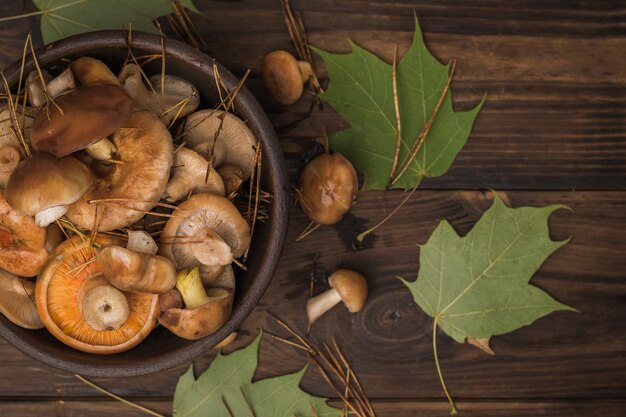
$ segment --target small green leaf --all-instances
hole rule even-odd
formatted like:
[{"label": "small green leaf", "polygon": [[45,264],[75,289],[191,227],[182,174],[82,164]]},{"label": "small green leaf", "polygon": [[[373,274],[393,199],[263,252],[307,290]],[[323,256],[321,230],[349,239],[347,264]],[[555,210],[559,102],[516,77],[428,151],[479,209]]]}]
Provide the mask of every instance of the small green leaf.
[{"label": "small green leaf", "polygon": [[[332,149],[345,155],[365,177],[364,190],[384,189],[387,184],[396,148],[396,126],[393,93],[392,66],[352,42],[352,52],[348,54],[335,54],[316,48],[312,49],[324,59],[331,82],[322,99],[328,103],[350,124],[350,128],[330,135],[329,139]],[[399,156],[400,163],[410,154],[410,150],[431,115],[448,79],[448,65],[441,64],[426,48],[418,22],[416,17],[415,22],[416,28],[412,45],[397,67],[397,88],[400,113],[402,140]],[[422,148],[407,170],[394,186],[398,188],[411,189],[425,177],[435,177],[445,174],[466,142],[482,103],[467,112],[454,112],[451,94],[448,92]]]},{"label": "small green leaf", "polygon": [[[157,18],[173,13],[172,0],[32,0],[36,7],[42,12],[41,19],[41,30],[44,43],[49,43],[72,35],[99,30],[128,28],[131,22],[134,31],[143,31],[153,33],[159,33],[153,22]],[[180,5],[198,14],[197,9],[191,0],[180,0]]]},{"label": "small green leaf", "polygon": [[257,363],[258,351],[262,333],[246,347],[226,356],[219,353],[209,368],[196,381],[192,367],[179,379],[174,396],[173,413],[174,417],[197,417],[210,415],[216,417],[240,416],[251,416],[250,407],[256,417],[301,416],[318,416],[339,417],[342,411],[326,405],[327,399],[310,395],[299,388],[299,384],[306,371],[307,367],[295,373],[252,382]]},{"label": "small green leaf", "polygon": [[548,257],[569,241],[552,241],[549,235],[548,216],[563,206],[553,205],[541,208],[523,207],[514,209],[506,207],[494,192],[494,202],[465,237],[459,237],[447,221],[442,221],[420,251],[420,268],[418,278],[415,282],[403,281],[412,293],[414,300],[424,312],[435,319],[442,330],[456,341],[462,343],[467,339],[487,339],[494,335],[504,334],[530,324],[537,319],[557,310],[574,310],[555,300],[543,290],[529,284],[530,279]]}]

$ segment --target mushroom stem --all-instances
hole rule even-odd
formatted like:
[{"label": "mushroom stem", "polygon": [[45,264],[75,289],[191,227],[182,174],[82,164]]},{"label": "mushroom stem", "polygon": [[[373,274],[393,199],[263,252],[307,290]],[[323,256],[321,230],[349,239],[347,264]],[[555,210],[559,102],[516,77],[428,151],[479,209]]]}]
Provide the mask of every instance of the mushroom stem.
[{"label": "mushroom stem", "polygon": [[196,267],[191,269],[191,271],[183,270],[178,273],[176,287],[181,294],[187,309],[193,309],[209,303],[211,300],[208,296],[202,284],[198,267]]},{"label": "mushroom stem", "polygon": [[302,82],[305,83],[313,76],[313,71],[312,67],[310,63],[305,61],[298,61],[298,67],[299,67],[302,78]]},{"label": "mushroom stem", "polygon": [[309,324],[311,324],[342,300],[341,296],[338,291],[332,288],[308,300],[306,309],[307,311],[307,316]]},{"label": "mushroom stem", "polygon": [[117,152],[117,148],[109,139],[105,138],[91,145],[86,147],[85,150],[92,158],[99,160],[108,160],[113,159],[114,154]]},{"label": "mushroom stem", "polygon": [[89,326],[98,331],[108,331],[118,329],[124,325],[130,316],[130,308],[128,300],[122,291],[110,285],[102,278],[102,277],[93,278],[85,284],[84,296],[81,304],[82,308],[82,314],[85,321]]},{"label": "mushroom stem", "polygon": [[65,215],[69,208],[69,205],[59,205],[40,211],[35,214],[35,222],[37,226],[42,227],[46,227],[57,220],[64,215]]}]

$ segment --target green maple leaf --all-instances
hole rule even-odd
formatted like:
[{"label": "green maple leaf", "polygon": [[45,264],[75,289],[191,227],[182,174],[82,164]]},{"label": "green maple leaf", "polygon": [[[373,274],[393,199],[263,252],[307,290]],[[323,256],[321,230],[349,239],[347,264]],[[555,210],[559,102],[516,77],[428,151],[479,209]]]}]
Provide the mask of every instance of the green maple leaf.
[{"label": "green maple leaf", "polygon": [[[331,83],[321,98],[329,104],[350,124],[350,128],[330,135],[329,141],[333,150],[341,153],[351,161],[356,169],[364,174],[365,180],[363,191],[386,188],[395,153],[397,132],[393,94],[392,66],[352,42],[352,52],[348,54],[335,54],[316,48],[312,49],[324,59]],[[449,65],[442,65],[426,48],[417,18],[415,22],[416,27],[412,45],[397,67],[396,76],[402,139],[399,155],[400,163],[406,157],[433,112],[447,81]],[[413,188],[425,177],[435,177],[445,174],[468,139],[475,119],[483,102],[467,112],[455,112],[452,105],[451,93],[448,91],[423,146],[395,186],[404,189]]]},{"label": "green maple leaf", "polygon": [[192,366],[180,379],[176,387],[173,403],[173,417],[197,417],[210,415],[214,417],[246,416],[267,417],[315,416],[340,417],[341,410],[326,405],[327,399],[310,395],[299,388],[299,384],[306,371],[307,367],[295,373],[252,382],[258,359],[258,351],[261,333],[257,338],[246,347],[226,356],[219,353],[209,368],[198,379],[194,378]]},{"label": "green maple leaf", "polygon": [[[133,30],[154,33],[159,33],[153,22],[157,18],[173,13],[172,0],[32,0],[36,7],[41,11],[41,31],[44,43],[49,43],[72,35],[99,30],[128,28],[130,22]],[[191,0],[180,0],[180,5],[192,11],[198,12]]]},{"label": "green maple leaf", "polygon": [[548,257],[569,241],[554,241],[550,239],[548,221],[550,214],[564,206],[554,205],[541,208],[523,207],[514,209],[506,207],[494,192],[494,202],[466,236],[459,237],[448,222],[442,221],[425,244],[420,249],[420,268],[417,280],[413,282],[403,281],[412,293],[415,303],[434,320],[433,331],[433,342],[437,367],[444,390],[452,403],[445,386],[437,358],[435,332],[437,325],[457,342],[471,341],[489,351],[488,343],[491,336],[507,333],[530,324],[539,318],[558,310],[576,310],[557,301],[544,291],[529,284],[530,279]]}]

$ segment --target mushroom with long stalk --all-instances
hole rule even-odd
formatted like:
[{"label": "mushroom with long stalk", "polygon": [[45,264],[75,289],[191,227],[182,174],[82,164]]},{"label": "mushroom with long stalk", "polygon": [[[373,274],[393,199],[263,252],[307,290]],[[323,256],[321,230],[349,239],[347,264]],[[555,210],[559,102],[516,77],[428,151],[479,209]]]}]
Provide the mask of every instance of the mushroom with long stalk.
[{"label": "mushroom with long stalk", "polygon": [[361,310],[367,297],[368,290],[365,278],[357,272],[345,269],[340,269],[331,274],[328,280],[330,289],[308,300],[306,308],[309,325],[313,324],[316,320],[333,307],[342,301],[350,313],[355,313]]}]

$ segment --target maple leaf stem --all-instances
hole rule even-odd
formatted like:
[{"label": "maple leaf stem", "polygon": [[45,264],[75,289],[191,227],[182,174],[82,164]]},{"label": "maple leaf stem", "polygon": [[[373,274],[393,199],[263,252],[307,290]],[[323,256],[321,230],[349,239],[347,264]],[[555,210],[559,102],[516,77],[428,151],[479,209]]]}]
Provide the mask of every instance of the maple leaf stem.
[{"label": "maple leaf stem", "polygon": [[362,243],[365,237],[376,230],[392,217],[405,205],[415,192],[419,185],[419,181],[413,188],[406,196],[402,202],[391,211],[388,215],[384,217],[381,221],[371,228],[363,232],[356,237],[356,240],[360,243]]},{"label": "maple leaf stem", "polygon": [[28,13],[0,18],[0,22],[10,21],[13,20],[17,20],[30,17],[42,15],[49,15],[56,11],[73,6],[78,4],[83,3],[88,0],[77,0],[77,1],[52,8]]},{"label": "maple leaf stem", "polygon": [[411,152],[403,161],[401,165],[402,167],[400,171],[391,182],[392,187],[402,176],[410,166],[417,156],[422,147],[443,102],[449,90],[456,67],[456,60],[453,59],[451,65],[450,71],[445,85],[434,109],[412,148]]},{"label": "maple leaf stem", "polygon": [[402,138],[401,129],[401,122],[400,117],[398,96],[397,87],[397,54],[398,44],[396,43],[394,47],[394,51],[392,67],[393,96],[395,113],[396,125],[396,144],[393,161],[388,180],[387,184],[387,188],[389,188],[394,177],[397,167],[398,161]]},{"label": "maple leaf stem", "polygon": [[449,393],[445,383],[439,361],[438,357],[436,337],[437,323],[437,317],[435,317],[433,325],[433,350],[435,362],[436,367],[441,384],[446,397],[451,407],[451,415],[455,415],[459,413],[458,412],[455,406],[454,402]]},{"label": "maple leaf stem", "polygon": [[78,374],[74,374],[74,376],[84,383],[95,389],[100,392],[109,396],[121,402],[130,406],[138,409],[150,415],[157,417],[166,417],[163,415],[158,413],[125,399],[97,385]]}]

